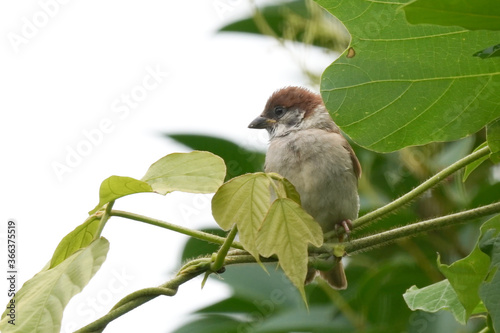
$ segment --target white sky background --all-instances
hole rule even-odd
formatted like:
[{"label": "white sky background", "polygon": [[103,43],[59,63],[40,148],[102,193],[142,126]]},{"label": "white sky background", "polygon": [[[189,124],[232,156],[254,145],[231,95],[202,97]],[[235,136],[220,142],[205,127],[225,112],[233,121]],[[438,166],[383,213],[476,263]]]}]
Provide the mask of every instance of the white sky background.
[{"label": "white sky background", "polygon": [[[61,238],[85,220],[87,213],[98,203],[98,191],[101,181],[112,175],[141,178],[152,163],[168,153],[189,150],[162,137],[161,133],[200,133],[220,136],[245,145],[265,149],[268,137],[265,131],[249,130],[247,126],[261,111],[269,95],[278,88],[288,85],[305,85],[307,81],[289,52],[280,48],[274,40],[237,34],[216,34],[216,29],[249,13],[246,0],[198,1],[123,0],[97,1],[27,0],[0,2],[0,111],[1,186],[0,199],[0,266],[5,273],[7,258],[5,241],[8,219],[15,219],[18,226],[17,258],[19,266],[18,289],[47,263]],[[102,316],[122,297],[140,288],[155,286],[168,280],[179,266],[180,251],[188,237],[170,231],[136,222],[112,217],[101,234],[110,241],[110,250],[106,261],[89,285],[69,303],[64,314],[62,332],[70,332]],[[118,319],[108,326],[105,332],[170,332],[188,319],[187,313],[229,295],[228,289],[212,280],[201,291],[199,278],[182,286],[175,298],[160,297]],[[210,196],[174,193],[165,197],[152,194],[134,195],[118,200],[114,207],[194,228],[215,226],[210,211]],[[16,49],[9,40],[9,33],[21,35],[24,25],[42,12],[42,3],[52,3],[52,17]],[[87,148],[87,155],[74,162],[71,170],[58,177],[52,168],[55,161],[66,165],[67,151]],[[312,67],[322,69],[332,60],[311,51],[302,55]],[[145,91],[144,99],[127,108],[122,96]],[[5,278],[0,278],[0,305],[7,304],[7,284]],[[150,71],[159,71],[158,84],[148,76]],[[216,12],[216,3],[227,4],[226,11]],[[106,125],[100,138],[96,131],[103,121]],[[93,134],[94,143],[89,146],[85,132]],[[141,89],[144,79],[149,90]]]}]

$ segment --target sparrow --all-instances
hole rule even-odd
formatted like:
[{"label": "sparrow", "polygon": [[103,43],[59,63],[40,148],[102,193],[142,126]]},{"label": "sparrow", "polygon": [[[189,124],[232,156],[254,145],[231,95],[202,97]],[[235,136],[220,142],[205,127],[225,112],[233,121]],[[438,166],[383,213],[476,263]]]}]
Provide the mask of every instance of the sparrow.
[{"label": "sparrow", "polygon": [[[305,88],[290,86],[276,91],[269,98],[261,115],[252,121],[248,127],[254,129],[266,129],[269,135],[269,145],[265,160],[264,172],[275,172],[289,180],[295,187],[300,196],[302,208],[320,224],[324,233],[334,230],[341,225],[348,234],[351,221],[357,218],[359,209],[358,180],[361,175],[361,166],[352,148],[330,116],[320,96]],[[337,263],[330,271],[320,271],[319,273],[334,289],[347,289],[347,282],[341,258],[334,258]],[[305,283],[309,283],[317,273],[311,268],[307,275]]]}]

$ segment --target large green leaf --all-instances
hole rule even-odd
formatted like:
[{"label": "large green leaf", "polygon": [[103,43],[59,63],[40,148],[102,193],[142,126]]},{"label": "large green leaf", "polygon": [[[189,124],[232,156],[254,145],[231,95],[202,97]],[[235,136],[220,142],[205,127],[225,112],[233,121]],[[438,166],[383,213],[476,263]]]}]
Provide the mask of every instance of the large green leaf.
[{"label": "large green leaf", "polygon": [[100,217],[93,215],[88,217],[86,221],[77,227],[63,238],[58,245],[51,259],[49,268],[53,268],[62,262],[67,258],[80,249],[87,247],[93,240],[99,226]]},{"label": "large green leaf", "polygon": [[104,237],[94,241],[87,247],[73,254],[54,268],[40,272],[25,283],[15,296],[16,314],[15,325],[9,324],[8,308],[3,314],[0,323],[1,332],[40,333],[60,332],[63,310],[72,297],[81,291],[100,268],[106,257],[109,247],[109,243]]},{"label": "large green leaf", "polygon": [[268,257],[274,254],[278,256],[280,265],[285,273],[292,282],[299,290],[305,302],[304,280],[305,282],[308,263],[308,244],[310,243],[316,246],[321,246],[323,242],[323,234],[320,225],[308,214],[302,209],[298,203],[288,198],[281,198],[274,201],[263,223],[257,239],[257,247],[259,251],[263,256]]},{"label": "large green leaf", "polygon": [[226,172],[226,168],[223,160],[219,157],[209,152],[198,151],[194,151],[189,153],[175,153],[167,155],[151,165],[144,177],[141,180],[149,184],[156,193],[165,194],[174,191],[179,191],[195,193],[213,193],[222,185]]},{"label": "large green leaf", "polygon": [[153,192],[152,187],[148,183],[129,177],[115,176],[111,176],[104,180],[101,184],[99,192],[99,202],[95,208],[88,213],[93,214],[106,204],[112,201],[130,194],[149,192]]},{"label": "large green leaf", "polygon": [[489,30],[500,30],[500,2],[496,0],[441,0],[437,1],[433,0],[417,0],[408,4],[403,7],[409,22],[413,24],[433,24],[447,26],[460,26],[467,29],[472,30],[488,29]]},{"label": "large green leaf", "polygon": [[321,92],[326,105],[334,120],[355,142],[370,149],[382,152],[394,151],[404,147],[438,141],[454,140],[474,133],[498,117],[500,113],[500,62],[493,59],[483,59],[472,56],[475,52],[497,43],[500,38],[500,32],[479,30],[471,31],[462,28],[427,25],[410,25],[406,20],[403,11],[398,9],[402,1],[316,0],[320,4],[344,23],[352,37],[350,54],[356,56],[346,57],[347,51],[322,73]]},{"label": "large green leaf", "polygon": [[271,204],[270,187],[270,178],[263,173],[256,173],[252,174],[248,174],[234,178],[219,188],[212,201],[212,212],[214,217],[217,222],[224,230],[228,230],[236,223],[239,233],[240,241],[249,253],[259,260],[259,254],[256,244],[256,239],[265,216]]},{"label": "large green leaf", "polygon": [[204,135],[188,134],[167,134],[167,136],[195,150],[209,151],[222,158],[225,162],[227,170],[226,180],[248,173],[257,172],[262,170],[264,164],[265,154],[258,151],[248,149],[238,145],[235,143],[222,138]]}]

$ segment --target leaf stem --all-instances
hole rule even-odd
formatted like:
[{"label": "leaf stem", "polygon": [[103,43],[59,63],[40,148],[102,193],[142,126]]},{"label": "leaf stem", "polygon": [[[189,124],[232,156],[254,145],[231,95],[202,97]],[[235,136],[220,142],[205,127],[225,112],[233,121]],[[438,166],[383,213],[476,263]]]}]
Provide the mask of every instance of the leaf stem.
[{"label": "leaf stem", "polygon": [[[495,214],[500,212],[500,202],[469,210],[449,215],[428,220],[397,228],[377,234],[353,240],[349,242],[343,243],[346,252],[351,254],[354,252],[361,250],[365,250],[374,246],[384,245],[388,243],[404,237],[413,236],[424,232],[441,228],[454,224],[462,223],[466,221]],[[331,247],[332,244],[325,244],[326,246]],[[337,246],[339,244],[333,244]]]},{"label": "leaf stem", "polygon": [[216,272],[220,270],[223,266],[226,257],[228,253],[228,252],[232,246],[234,239],[237,233],[237,228],[234,224],[221,247],[217,253],[215,260],[210,264],[210,269],[212,272]]},{"label": "leaf stem", "polygon": [[94,240],[95,240],[101,237],[101,234],[103,230],[105,225],[109,219],[111,215],[111,211],[115,201],[113,200],[106,204],[106,207],[104,212],[100,219],[99,225],[97,230],[94,236]]},{"label": "leaf stem", "polygon": [[444,169],[401,197],[382,207],[362,216],[354,221],[353,222],[353,228],[356,228],[378,219],[383,216],[403,206],[414,199],[446,178],[450,175],[476,160],[488,154],[490,151],[489,147],[485,147],[472,153]]},{"label": "leaf stem", "polygon": [[275,181],[282,182],[283,182],[283,177],[280,175],[276,173],[266,173],[266,175],[270,180],[271,185],[273,188],[276,194],[276,197],[279,198],[285,198],[287,197],[282,188],[278,187],[278,186]]},{"label": "leaf stem", "polygon": [[[152,218],[137,214],[124,211],[116,210],[112,210],[110,213],[111,216],[121,217],[157,226],[174,231],[205,241],[222,245],[226,240],[226,238],[200,231],[187,228],[167,222]],[[243,249],[241,243],[233,241],[231,246],[238,249]]]}]

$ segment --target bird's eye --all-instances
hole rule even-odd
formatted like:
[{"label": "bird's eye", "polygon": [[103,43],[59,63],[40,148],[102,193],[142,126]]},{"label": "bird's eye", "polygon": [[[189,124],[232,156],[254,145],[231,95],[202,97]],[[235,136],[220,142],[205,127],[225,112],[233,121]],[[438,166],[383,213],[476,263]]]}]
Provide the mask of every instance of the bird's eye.
[{"label": "bird's eye", "polygon": [[283,116],[285,112],[285,108],[281,106],[278,106],[274,108],[274,112],[275,116],[279,118]]}]

